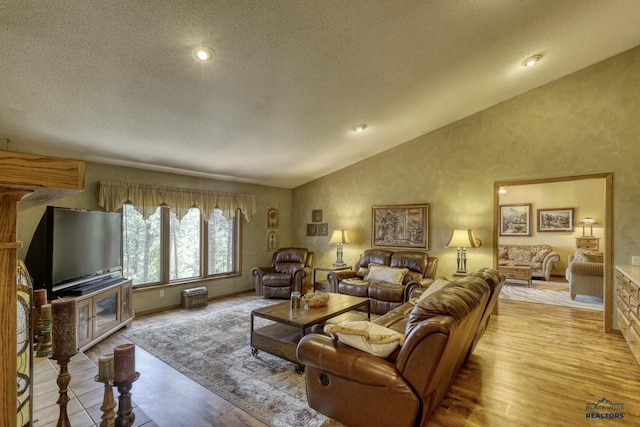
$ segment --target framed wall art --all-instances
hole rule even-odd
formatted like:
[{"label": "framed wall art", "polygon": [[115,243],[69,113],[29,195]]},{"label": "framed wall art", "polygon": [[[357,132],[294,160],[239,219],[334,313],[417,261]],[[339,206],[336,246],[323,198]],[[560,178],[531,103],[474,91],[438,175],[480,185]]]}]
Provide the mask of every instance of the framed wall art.
[{"label": "framed wall art", "polygon": [[320,236],[328,236],[328,223],[321,223],[317,224],[317,235]]},{"label": "framed wall art", "polygon": [[372,242],[372,246],[385,247],[395,247],[421,249],[428,249],[428,228],[429,204],[413,204],[411,205],[398,205],[376,206],[372,206],[372,230],[371,234]]},{"label": "framed wall art", "polygon": [[499,236],[531,236],[531,204],[513,204],[509,205],[499,205]]},{"label": "framed wall art", "polygon": [[278,230],[266,230],[266,248],[264,248],[268,251],[274,251],[278,248],[279,244],[279,235]]},{"label": "framed wall art", "polygon": [[271,229],[278,229],[279,227],[279,208],[275,207],[267,207],[266,210],[266,228]]},{"label": "framed wall art", "polygon": [[312,210],[312,222],[317,223],[322,223],[323,211],[322,209],[314,209],[316,210]]},{"label": "framed wall art", "polygon": [[575,208],[555,208],[553,209],[537,209],[537,232],[574,232],[574,218]]},{"label": "framed wall art", "polygon": [[307,224],[307,235],[308,237],[313,236],[317,236],[318,234],[318,224]]}]

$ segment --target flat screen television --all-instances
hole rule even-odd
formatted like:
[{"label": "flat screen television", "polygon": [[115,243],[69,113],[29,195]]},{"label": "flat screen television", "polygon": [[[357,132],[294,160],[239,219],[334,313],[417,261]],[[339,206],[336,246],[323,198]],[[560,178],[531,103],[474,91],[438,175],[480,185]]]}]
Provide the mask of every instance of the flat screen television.
[{"label": "flat screen television", "polygon": [[122,277],[122,215],[118,213],[109,213],[48,206],[37,227],[26,255],[25,263],[32,278],[35,289],[47,289],[50,298],[65,295],[79,295],[99,287],[104,283]]}]

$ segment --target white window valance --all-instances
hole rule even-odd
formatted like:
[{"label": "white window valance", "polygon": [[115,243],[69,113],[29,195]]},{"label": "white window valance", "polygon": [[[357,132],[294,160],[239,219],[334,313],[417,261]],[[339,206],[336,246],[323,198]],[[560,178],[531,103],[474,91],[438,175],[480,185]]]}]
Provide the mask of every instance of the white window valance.
[{"label": "white window valance", "polygon": [[132,204],[142,215],[146,219],[156,211],[159,205],[168,205],[178,219],[182,219],[190,208],[199,208],[205,220],[209,219],[216,208],[221,210],[226,219],[232,219],[236,214],[237,209],[241,210],[247,222],[250,222],[251,218],[256,212],[255,195],[193,189],[179,188],[142,184],[105,181],[101,181],[99,185],[98,202],[107,212],[116,212],[126,203]]}]

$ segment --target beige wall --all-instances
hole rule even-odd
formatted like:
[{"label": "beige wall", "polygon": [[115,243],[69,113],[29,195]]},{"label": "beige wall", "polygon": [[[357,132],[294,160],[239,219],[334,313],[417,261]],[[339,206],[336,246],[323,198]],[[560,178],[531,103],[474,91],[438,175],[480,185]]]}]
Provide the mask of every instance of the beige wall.
[{"label": "beige wall", "polygon": [[[97,183],[101,180],[123,181],[140,183],[255,194],[257,203],[257,212],[249,224],[243,220],[242,260],[242,277],[201,282],[197,286],[207,286],[210,297],[229,294],[253,288],[253,278],[249,270],[256,266],[268,265],[271,259],[271,253],[265,250],[266,206],[280,208],[280,241],[282,245],[290,245],[292,238],[291,234],[292,216],[291,210],[292,196],[291,190],[178,175],[92,163],[88,163],[86,170],[86,189],[82,192],[56,201],[50,204],[57,206],[94,210],[100,210],[97,200]],[[160,298],[158,289],[134,292],[134,310],[139,313],[155,310],[180,304],[181,290],[194,285],[164,288],[164,297]],[[18,240],[23,242],[24,246],[17,254],[23,260],[38,223],[46,206],[38,206],[18,212]]]},{"label": "beige wall", "polygon": [[608,60],[524,94],[295,189],[293,197],[294,212],[293,219],[294,243],[312,248],[317,254],[316,265],[330,265],[335,257],[335,249],[327,245],[328,237],[306,237],[304,231],[312,209],[322,209],[331,230],[339,224],[351,232],[355,243],[345,248],[345,262],[354,263],[359,253],[370,246],[371,206],[381,204],[430,203],[430,254],[440,257],[439,275],[455,272],[455,250],[445,248],[451,229],[462,226],[474,229],[484,246],[474,250],[468,261],[469,270],[492,265],[493,227],[493,182],[501,180],[520,180],[613,172],[613,263],[629,263],[631,254],[640,255],[640,245],[636,236],[640,235],[640,180],[637,173],[640,155],[640,46]]}]

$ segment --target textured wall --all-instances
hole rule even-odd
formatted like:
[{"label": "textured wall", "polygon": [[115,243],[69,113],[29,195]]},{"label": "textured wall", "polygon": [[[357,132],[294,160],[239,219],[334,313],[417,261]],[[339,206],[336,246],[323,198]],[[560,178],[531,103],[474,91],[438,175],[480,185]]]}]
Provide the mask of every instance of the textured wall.
[{"label": "textured wall", "polygon": [[640,246],[636,237],[640,234],[640,182],[637,171],[640,157],[640,46],[610,59],[514,98],[293,190],[294,225],[295,244],[305,245],[317,252],[316,265],[330,265],[335,258],[335,249],[326,245],[328,238],[306,237],[304,231],[312,209],[322,209],[330,230],[339,225],[353,232],[355,244],[345,247],[345,261],[353,264],[362,250],[370,247],[371,205],[426,202],[430,204],[430,253],[441,258],[439,274],[447,274],[455,270],[455,250],[445,248],[451,229],[463,225],[474,229],[483,244],[469,260],[468,269],[492,265],[493,195],[493,181],[544,178],[613,172],[614,216],[613,260],[615,264],[629,263],[631,254],[640,254]]},{"label": "textured wall", "polygon": [[[97,183],[101,180],[124,181],[169,186],[255,194],[257,204],[257,213],[248,224],[243,218],[242,263],[242,276],[233,278],[202,282],[197,286],[208,286],[210,297],[229,294],[253,288],[253,278],[250,272],[251,268],[260,265],[268,265],[271,259],[271,253],[265,250],[265,241],[266,207],[280,207],[280,240],[283,245],[289,245],[291,241],[291,227],[292,221],[291,206],[292,194],[291,190],[201,178],[92,163],[88,163],[86,170],[86,188],[83,192],[55,201],[52,205],[92,210],[100,210],[97,200]],[[153,311],[166,307],[180,304],[181,290],[194,284],[187,286],[165,287],[165,295],[160,299],[158,289],[150,289],[143,292],[136,292],[134,296],[134,310],[138,312]],[[24,242],[24,246],[17,255],[23,260],[38,223],[46,206],[38,206],[18,212],[18,240]]]}]

